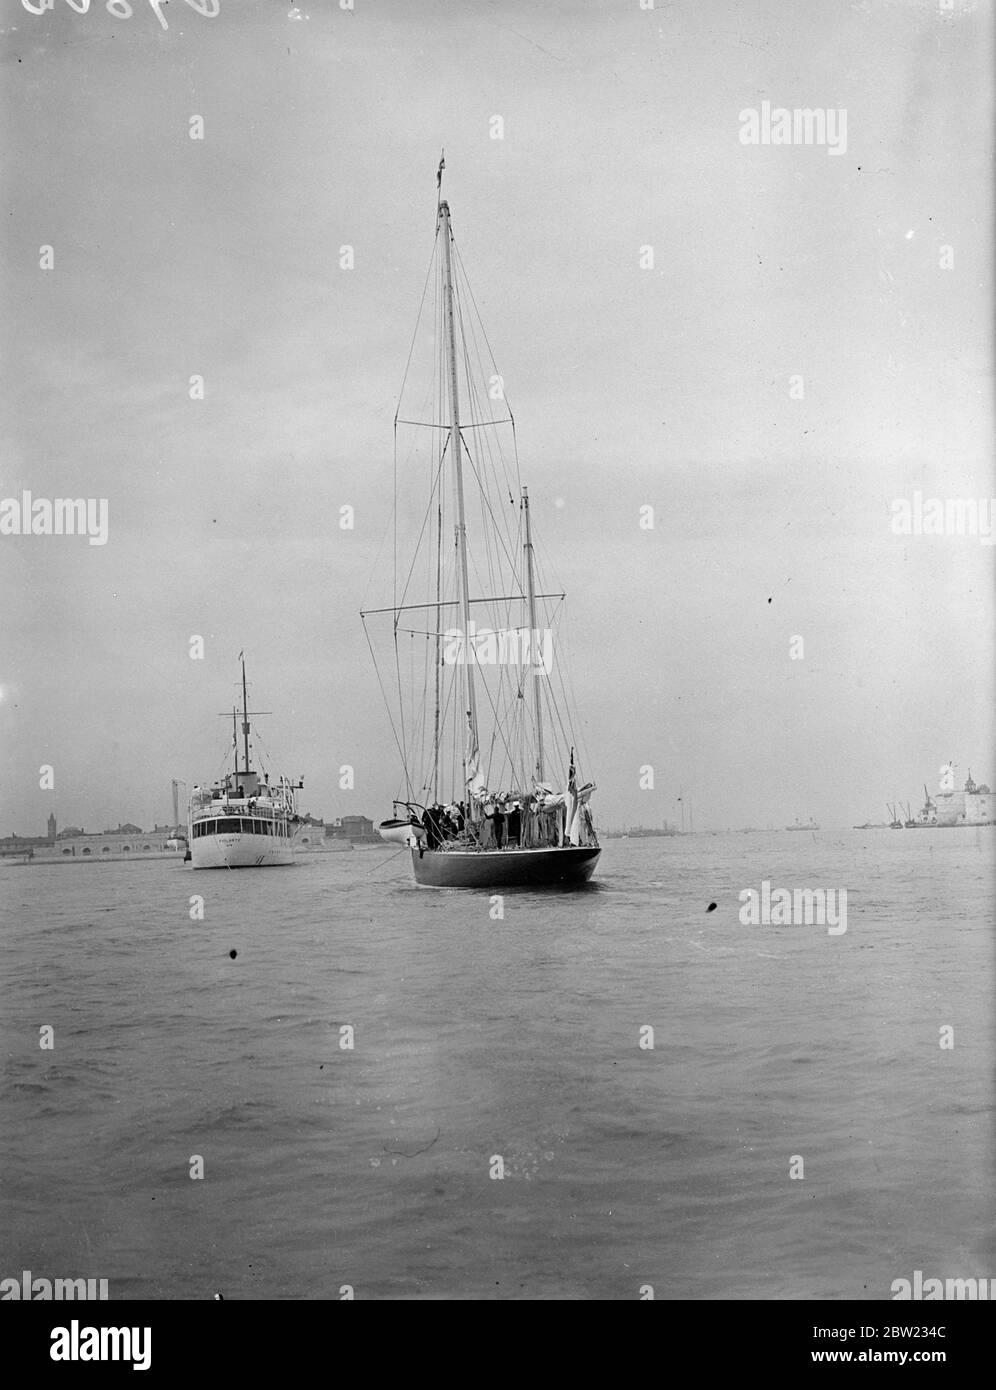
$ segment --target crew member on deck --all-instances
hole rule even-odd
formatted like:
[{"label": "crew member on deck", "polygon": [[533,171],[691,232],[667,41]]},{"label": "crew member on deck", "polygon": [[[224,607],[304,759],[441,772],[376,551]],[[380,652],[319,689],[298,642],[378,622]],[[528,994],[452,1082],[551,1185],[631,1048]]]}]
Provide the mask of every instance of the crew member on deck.
[{"label": "crew member on deck", "polygon": [[426,834],[426,841],[428,849],[435,849],[439,843],[439,837],[434,816],[430,807],[424,809],[422,824]]}]

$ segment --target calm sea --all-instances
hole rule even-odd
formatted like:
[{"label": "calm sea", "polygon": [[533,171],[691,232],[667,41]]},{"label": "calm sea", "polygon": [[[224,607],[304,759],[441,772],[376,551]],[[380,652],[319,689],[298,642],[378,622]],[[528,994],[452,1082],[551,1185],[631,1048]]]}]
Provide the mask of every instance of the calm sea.
[{"label": "calm sea", "polygon": [[[606,843],[595,885],[582,893],[506,893],[500,920],[485,895],[414,889],[406,861],[389,849],[314,856],[289,869],[197,873],[172,861],[2,868],[0,1276],[107,1277],[111,1299],[336,1298],[347,1284],[358,1298],[636,1299],[647,1284],[658,1298],[887,1298],[897,1277],[996,1277],[994,1214],[994,829],[975,830],[724,835]],[[847,933],[816,926],[741,926],[739,892],[767,879],[773,887],[847,888]],[[204,921],[190,919],[190,895],[204,895]],[[38,1047],[42,1026],[54,1028],[54,1050]]]}]

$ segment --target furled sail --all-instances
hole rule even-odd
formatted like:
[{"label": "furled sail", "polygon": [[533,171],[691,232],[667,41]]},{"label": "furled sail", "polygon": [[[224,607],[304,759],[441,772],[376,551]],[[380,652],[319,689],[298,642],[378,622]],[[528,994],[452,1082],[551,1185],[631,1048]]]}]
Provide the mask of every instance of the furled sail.
[{"label": "furled sail", "polygon": [[471,730],[469,739],[470,745],[467,759],[466,772],[466,783],[468,791],[473,798],[479,802],[484,800],[488,794],[487,784],[480,770],[480,753],[476,738]]}]

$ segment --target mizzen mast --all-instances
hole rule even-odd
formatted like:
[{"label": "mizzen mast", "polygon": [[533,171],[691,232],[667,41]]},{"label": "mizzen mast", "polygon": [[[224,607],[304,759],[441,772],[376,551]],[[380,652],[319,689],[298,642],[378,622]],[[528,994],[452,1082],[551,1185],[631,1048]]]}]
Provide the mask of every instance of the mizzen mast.
[{"label": "mizzen mast", "polygon": [[534,578],[533,548],[531,536],[528,490],[522,487],[522,506],[525,516],[525,537],[524,548],[526,561],[529,622],[529,644],[534,663],[532,672],[534,699],[536,735],[536,754],[535,773],[537,781],[542,782],[544,777],[544,756],[542,718],[541,686],[535,664],[536,656],[534,646],[539,640],[536,618]]}]

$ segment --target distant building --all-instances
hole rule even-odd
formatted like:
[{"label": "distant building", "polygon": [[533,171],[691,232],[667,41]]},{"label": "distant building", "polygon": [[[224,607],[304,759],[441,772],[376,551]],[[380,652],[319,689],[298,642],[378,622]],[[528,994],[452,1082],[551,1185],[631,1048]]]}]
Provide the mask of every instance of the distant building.
[{"label": "distant building", "polygon": [[314,817],[309,814],[299,816],[299,826],[295,836],[295,844],[299,847],[308,846],[313,847],[322,845],[327,832],[327,828],[323,819]]},{"label": "distant building", "polygon": [[172,840],[172,827],[165,827],[153,832],[139,830],[135,833],[135,827],[121,826],[116,830],[88,834],[82,831],[77,834],[61,833],[54,845],[37,847],[31,852],[34,860],[163,857],[181,852],[185,842]]},{"label": "distant building", "polygon": [[[112,829],[97,833],[88,833],[81,827],[68,826],[54,834],[51,840],[29,842],[14,836],[20,854],[30,850],[30,856],[34,861],[112,859],[174,857],[183,851],[184,843],[173,840],[173,826],[156,826],[153,831],[144,831],[133,823],[125,822]],[[49,833],[55,830],[54,817],[49,817]]]},{"label": "distant building", "polygon": [[14,834],[0,839],[0,857],[7,856],[21,856],[40,848],[53,846],[56,842],[57,824],[55,815],[50,812],[47,822],[47,835],[25,837]]},{"label": "distant building", "polygon": [[940,790],[935,794],[936,820],[930,822],[942,826],[971,825],[984,825],[993,823],[996,812],[993,802],[993,796],[987,784],[977,785],[972,778],[970,770],[962,791],[956,791],[943,781]]},{"label": "distant building", "polygon": [[37,849],[50,847],[50,842],[47,837],[24,837],[13,834],[0,840],[0,856],[14,856],[25,855]]},{"label": "distant building", "polygon": [[[106,835],[119,835],[140,836],[145,833],[141,828],[130,823],[119,824],[115,829],[106,829],[102,832],[90,832],[90,834],[99,833]],[[58,835],[58,840],[74,839],[88,834],[84,828],[70,826],[63,829]],[[157,827],[155,832],[169,833],[170,827]]]},{"label": "distant building", "polygon": [[331,838],[348,841],[353,844],[382,844],[383,842],[374,827],[372,820],[360,815],[339,817],[332,825],[326,824],[325,835]]}]

